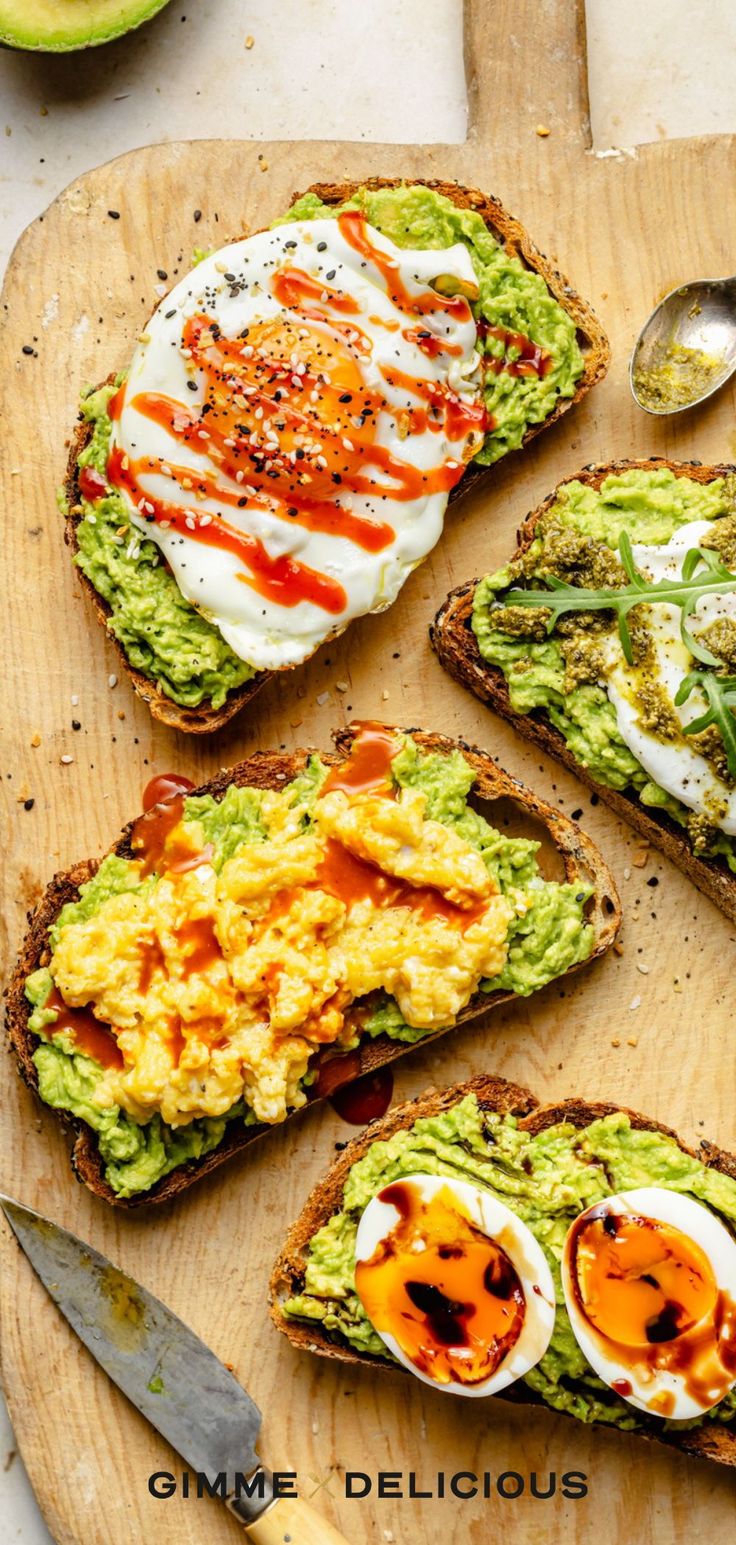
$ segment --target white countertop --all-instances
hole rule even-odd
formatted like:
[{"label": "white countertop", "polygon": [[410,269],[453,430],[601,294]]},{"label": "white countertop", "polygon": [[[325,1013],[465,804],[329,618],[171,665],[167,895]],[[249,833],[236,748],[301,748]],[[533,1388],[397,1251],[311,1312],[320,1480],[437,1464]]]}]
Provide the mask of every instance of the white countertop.
[{"label": "white countertop", "polygon": [[[59,58],[0,52],[0,97],[6,139],[0,179],[0,272],[21,230],[79,173],[131,148],[156,141],[206,137],[369,140],[402,143],[462,142],[467,118],[462,48],[462,0],[371,0],[370,6],[345,0],[245,0],[174,0],[147,28],[105,48]],[[706,12],[685,0],[587,0],[593,126],[597,151],[675,134],[736,130],[736,79],[732,67],[736,25],[732,0],[711,0]],[[0,1539],[14,1545],[50,1545],[0,1401]]]}]

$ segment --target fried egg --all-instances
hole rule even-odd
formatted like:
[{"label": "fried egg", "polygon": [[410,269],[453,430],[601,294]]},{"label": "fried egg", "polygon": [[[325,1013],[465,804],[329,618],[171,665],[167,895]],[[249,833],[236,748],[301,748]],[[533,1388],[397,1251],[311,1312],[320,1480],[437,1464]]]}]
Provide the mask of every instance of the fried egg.
[{"label": "fried egg", "polygon": [[356,1243],[356,1290],[369,1320],[393,1356],[422,1382],[456,1395],[478,1397],[498,1393],[532,1369],[548,1349],[555,1321],[555,1294],[551,1273],[542,1249],[526,1224],[503,1203],[471,1183],[435,1175],[415,1174],[384,1187],[366,1206],[359,1224]]},{"label": "fried egg", "polygon": [[719,1218],[694,1199],[660,1187],[647,1187],[608,1197],[581,1214],[568,1233],[563,1251],[562,1276],[565,1301],[575,1338],[597,1375],[624,1400],[645,1413],[683,1422],[705,1414],[736,1385],[736,1241]]},{"label": "fried egg", "polygon": [[449,493],[483,439],[487,416],[481,400],[476,327],[469,304],[478,289],[469,253],[463,243],[442,250],[401,250],[354,211],[331,218],[285,224],[232,244],[206,257],[162,299],[138,344],[126,382],[111,400],[112,435],[106,476],[123,498],[133,526],[158,545],[184,597],[215,625],[236,654],[258,669],[293,667],[357,616],[390,606],[409,574],[439,540]]},{"label": "fried egg", "polygon": [[[635,689],[636,679],[621,652],[617,633],[613,635],[609,645],[610,672],[605,685],[615,710],[619,732],[636,759],[655,782],[691,810],[707,816],[709,820],[729,834],[736,834],[736,794],[718,774],[711,763],[688,740],[664,741],[642,725]],[[695,664],[681,636],[681,609],[676,606],[658,602],[647,610],[646,624],[653,643],[655,664],[653,678],[663,689],[672,710],[684,727],[701,715],[707,705],[698,687],[684,704],[675,708],[674,699],[682,681]],[[712,528],[711,521],[696,521],[680,527],[667,544],[633,546],[633,559],[638,570],[649,580],[680,579],[686,552],[699,545]],[[736,593],[725,592],[702,597],[688,622],[695,637],[724,617],[736,621]]]}]

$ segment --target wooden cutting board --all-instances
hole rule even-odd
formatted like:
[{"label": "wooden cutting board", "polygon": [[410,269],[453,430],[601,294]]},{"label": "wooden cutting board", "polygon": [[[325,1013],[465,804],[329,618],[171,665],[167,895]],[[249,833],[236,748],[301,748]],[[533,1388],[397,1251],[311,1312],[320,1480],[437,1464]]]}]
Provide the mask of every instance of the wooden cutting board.
[{"label": "wooden cutting board", "polygon": [[[400,1062],[396,1090],[402,1097],[491,1068],[529,1085],[544,1099],[576,1093],[632,1104],[696,1140],[705,1133],[728,1148],[736,1145],[729,987],[735,929],[666,862],[653,853],[638,868],[638,840],[572,779],[524,743],[444,675],[427,644],[427,625],[450,586],[492,567],[510,548],[517,523],[558,480],[589,461],[654,454],[714,461],[736,456],[731,388],[700,412],[659,424],[633,408],[626,379],[628,353],[641,320],[658,297],[681,279],[731,272],[736,248],[736,145],[728,138],[651,145],[632,158],[596,160],[586,149],[586,108],[581,39],[574,8],[547,0],[473,0],[467,11],[472,130],[464,146],[402,148],[345,144],[180,143],[139,150],[82,177],[23,235],[8,272],[0,392],[5,427],[2,458],[5,740],[3,785],[9,807],[3,950],[10,967],[27,910],[52,872],[105,847],[133,813],[151,772],[177,768],[198,782],[257,747],[328,743],[331,729],[353,717],[383,717],[466,736],[581,820],[613,864],[625,905],[624,954]],[[152,302],[159,267],[172,279],[187,266],[194,243],[209,247],[269,222],[310,181],[375,174],[455,177],[497,193],[600,311],[614,346],[611,373],[582,406],[453,509],[441,544],[388,614],[361,622],[304,668],[274,683],[224,733],[203,744],[156,726],[125,682],[107,685],[117,667],[71,571],[54,502],[80,386],[125,363]],[[129,1217],[109,1211],[72,1180],[65,1136],[22,1086],[9,1060],[3,1068],[2,1187],[74,1228],[162,1296],[229,1362],[265,1411],[262,1452],[273,1466],[299,1470],[303,1487],[353,1541],[484,1542],[500,1528],[518,1542],[689,1542],[693,1527],[714,1545],[733,1539],[734,1475],[617,1433],[595,1432],[551,1414],[480,1403],[469,1410],[398,1375],[379,1378],[295,1353],[266,1319],[266,1285],[282,1231],[349,1131],[328,1108],[315,1109],[162,1211]],[[146,1477],[182,1465],[99,1373],[57,1314],[3,1229],[2,1348],[5,1381],[19,1443],[50,1528],[64,1545],[156,1540],[158,1545],[235,1541],[237,1527],[214,1501],[152,1500]],[[590,1494],[581,1500],[519,1500],[344,1500],[345,1469],[416,1472],[419,1489],[435,1489],[437,1470],[536,1473],[585,1471]]]}]

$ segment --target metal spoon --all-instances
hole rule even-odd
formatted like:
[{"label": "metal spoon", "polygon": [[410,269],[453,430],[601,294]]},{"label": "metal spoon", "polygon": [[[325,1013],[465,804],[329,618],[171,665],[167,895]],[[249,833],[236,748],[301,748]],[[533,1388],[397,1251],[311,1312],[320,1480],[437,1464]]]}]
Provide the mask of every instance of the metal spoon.
[{"label": "metal spoon", "polygon": [[707,399],[723,385],[736,370],[736,281],[735,277],[694,281],[669,292],[653,311],[639,334],[632,353],[629,372],[631,390],[637,405],[656,417],[684,411]]}]

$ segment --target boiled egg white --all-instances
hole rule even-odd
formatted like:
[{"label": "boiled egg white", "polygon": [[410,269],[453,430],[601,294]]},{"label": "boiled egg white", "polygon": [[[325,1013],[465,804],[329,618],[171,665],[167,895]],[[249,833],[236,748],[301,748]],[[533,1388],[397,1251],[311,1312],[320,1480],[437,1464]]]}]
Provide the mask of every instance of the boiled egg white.
[{"label": "boiled egg white", "polygon": [[449,493],[484,434],[476,327],[468,299],[478,291],[469,251],[462,243],[442,250],[402,250],[355,215],[296,222],[258,233],[208,255],[162,299],[140,338],[125,385],[115,399],[108,476],[123,498],[134,526],[157,543],[183,595],[215,625],[236,654],[260,670],[294,666],[357,616],[390,606],[408,575],[439,540]]},{"label": "boiled egg white", "polygon": [[504,1204],[469,1182],[428,1174],[414,1174],[386,1186],[368,1203],[359,1223],[356,1246],[356,1290],[367,1316],[392,1355],[422,1382],[456,1395],[478,1397],[498,1393],[532,1369],[547,1350],[555,1321],[555,1294],[551,1273],[542,1249],[526,1225]]},{"label": "boiled egg white", "polygon": [[[635,679],[622,654],[617,634],[613,634],[608,647],[610,670],[606,683],[608,694],[615,709],[619,732],[637,760],[655,782],[691,810],[706,815],[711,822],[730,834],[736,834],[736,793],[718,776],[710,762],[685,740],[663,742],[641,724],[635,693]],[[683,727],[701,715],[707,705],[698,687],[683,706],[674,707],[674,699],[683,679],[695,665],[681,637],[681,609],[658,601],[648,609],[646,621],[654,646],[656,676]],[[637,569],[649,580],[680,579],[686,552],[699,545],[711,529],[711,521],[696,521],[680,527],[667,544],[633,545],[633,556]],[[720,618],[736,619],[736,591],[709,595],[699,602],[688,622],[695,637]]]},{"label": "boiled egg white", "polygon": [[736,1241],[717,1216],[690,1197],[659,1187],[646,1187],[614,1195],[587,1209],[572,1225],[565,1242],[562,1264],[563,1290],[573,1332],[584,1355],[599,1377],[625,1401],[645,1413],[680,1422],[704,1415],[736,1385]]}]

